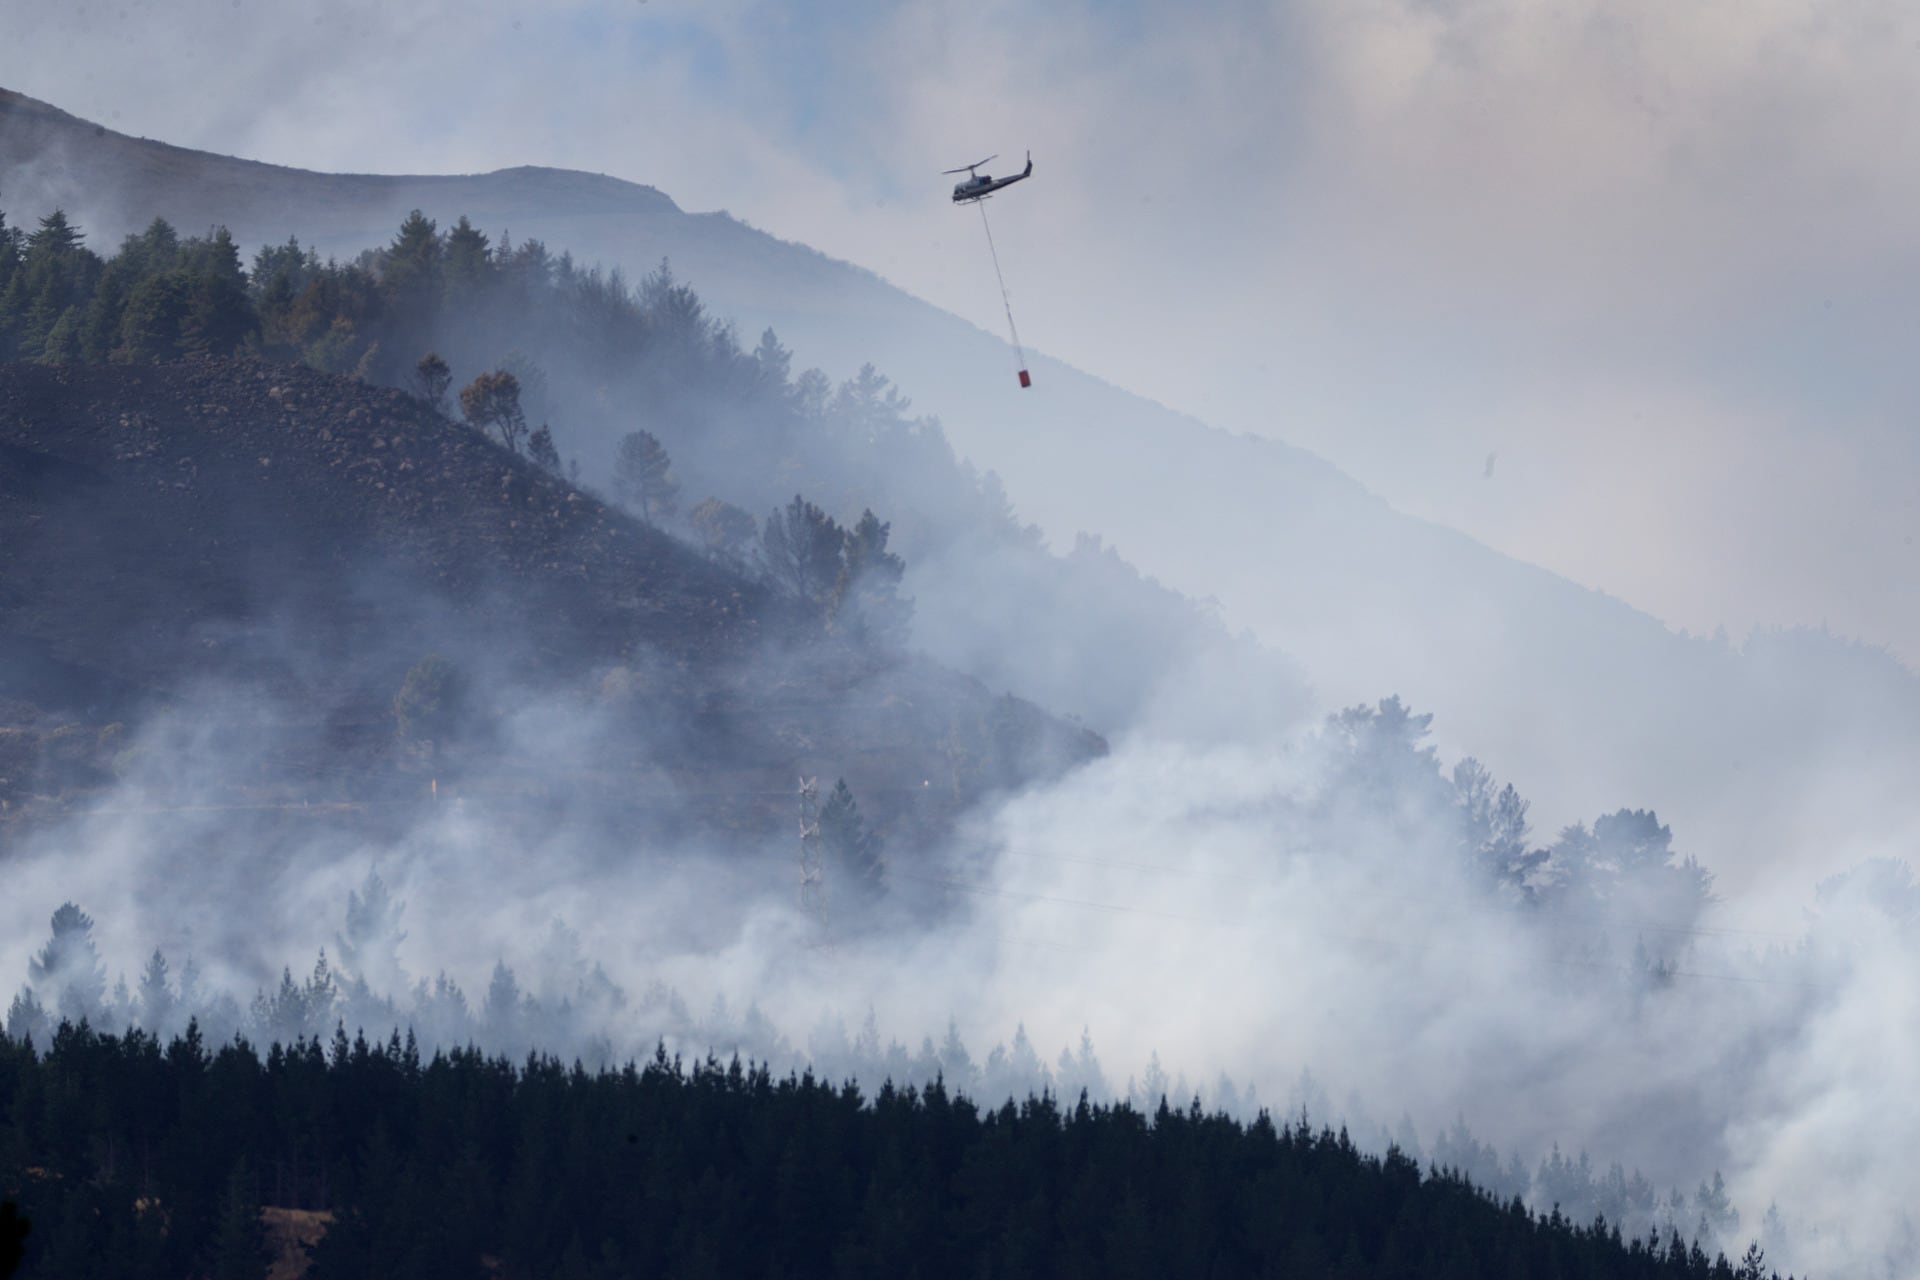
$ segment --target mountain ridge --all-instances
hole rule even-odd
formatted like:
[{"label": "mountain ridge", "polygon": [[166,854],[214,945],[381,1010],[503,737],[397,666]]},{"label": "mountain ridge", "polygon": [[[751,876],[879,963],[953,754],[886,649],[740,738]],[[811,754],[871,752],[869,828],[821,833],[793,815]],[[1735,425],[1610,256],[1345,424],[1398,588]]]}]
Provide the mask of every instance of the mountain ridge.
[{"label": "mountain ridge", "polygon": [[585,171],[537,165],[512,166],[482,173],[417,175],[366,172],[331,174],[295,166],[227,155],[109,129],[24,94],[0,86],[0,126],[11,134],[12,164],[28,163],[36,151],[41,153],[68,145],[76,134],[90,134],[93,141],[121,150],[135,150],[185,166],[200,166],[200,178],[214,178],[213,191],[222,190],[221,180],[245,171],[262,170],[281,178],[310,184],[315,189],[334,179],[395,186],[444,184],[453,187],[479,179],[521,179],[534,177],[566,183],[574,193],[603,194],[610,208],[661,207],[681,212],[676,202],[655,187]]}]

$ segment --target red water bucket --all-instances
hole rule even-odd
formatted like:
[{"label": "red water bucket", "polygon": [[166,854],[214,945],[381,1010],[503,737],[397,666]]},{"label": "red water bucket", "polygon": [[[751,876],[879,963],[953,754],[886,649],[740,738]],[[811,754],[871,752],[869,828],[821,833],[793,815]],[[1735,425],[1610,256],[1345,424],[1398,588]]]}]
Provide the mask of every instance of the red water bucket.
[{"label": "red water bucket", "polygon": [[1028,388],[1032,385],[1029,372],[1025,369],[1020,369],[1018,375],[1021,388]]}]

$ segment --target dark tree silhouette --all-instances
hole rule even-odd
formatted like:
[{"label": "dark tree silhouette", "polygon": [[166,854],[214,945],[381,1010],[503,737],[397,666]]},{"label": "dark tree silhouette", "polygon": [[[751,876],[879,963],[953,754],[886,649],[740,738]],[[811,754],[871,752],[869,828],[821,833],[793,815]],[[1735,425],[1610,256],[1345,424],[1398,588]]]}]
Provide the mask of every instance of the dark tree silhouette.
[{"label": "dark tree silhouette", "polygon": [[260,1201],[254,1177],[245,1158],[237,1162],[228,1178],[206,1273],[210,1280],[262,1280],[272,1260],[260,1216]]},{"label": "dark tree silhouette", "polygon": [[437,352],[429,351],[417,362],[412,373],[412,380],[419,393],[438,410],[444,407],[445,397],[451,383],[451,371],[447,363]]},{"label": "dark tree silhouette", "polygon": [[797,494],[789,505],[770,514],[762,531],[761,548],[764,567],[776,587],[823,620],[829,616],[841,570],[845,531],[816,505]]},{"label": "dark tree silhouette", "polygon": [[397,950],[407,935],[400,925],[406,903],[395,898],[378,871],[370,870],[360,890],[349,894],[344,930],[335,937],[341,964],[357,982],[391,991],[402,984],[403,976]]},{"label": "dark tree silhouette", "polygon": [[444,282],[451,303],[458,305],[466,302],[484,287],[491,263],[488,237],[472,226],[467,216],[462,215],[444,239]]},{"label": "dark tree silhouette", "polygon": [[764,332],[753,354],[753,358],[757,375],[765,387],[785,392],[791,369],[791,353],[780,344],[773,329],[769,327]]},{"label": "dark tree silhouette", "polygon": [[886,888],[882,841],[868,827],[845,780],[841,778],[820,810],[819,827],[827,864],[827,875],[836,897],[843,901],[850,897],[857,902],[869,904],[885,894]]},{"label": "dark tree silhouette", "polygon": [[836,627],[859,639],[896,643],[904,637],[912,613],[912,604],[898,593],[905,567],[901,558],[887,549],[891,526],[868,509],[844,538],[842,564],[834,589],[833,616]]},{"label": "dark tree silhouette", "polygon": [[520,383],[511,372],[498,370],[479,375],[459,392],[463,417],[480,431],[497,431],[507,448],[518,453],[520,440],[526,435],[527,426],[520,402]]},{"label": "dark tree silhouette", "polygon": [[560,456],[554,442],[549,426],[544,423],[532,431],[528,438],[528,457],[545,470],[555,475],[561,474],[562,469]]},{"label": "dark tree silhouette", "polygon": [[170,982],[169,964],[157,947],[150,957],[142,974],[137,995],[139,1024],[153,1034],[164,1034],[170,1029],[178,997]]},{"label": "dark tree silhouette", "polygon": [[[983,1275],[1374,1275],[1466,1280],[1489,1276],[1633,1277],[1637,1280],[1769,1280],[1757,1248],[1735,1265],[1670,1232],[1626,1240],[1604,1217],[1585,1227],[1486,1193],[1455,1172],[1426,1172],[1400,1148],[1371,1156],[1342,1133],[1260,1115],[1248,1124],[1190,1105],[1074,1102],[1033,1095],[984,1107],[952,1092],[946,1080],[1012,1079],[1035,1058],[1023,1035],[976,1068],[954,1032],[936,1057],[948,1076],[924,1087],[863,1088],[711,1057],[686,1065],[659,1049],[649,1062],[593,1071],[536,1052],[517,1064],[465,1048],[423,1057],[397,1034],[383,1044],[337,1031],[329,1048],[310,1040],[258,1050],[239,1040],[209,1051],[192,1032],[168,1043],[64,1026],[42,1053],[0,1038],[0,1178],[37,1227],[20,1261],[36,1275],[262,1276],[261,1205],[325,1211],[324,1233],[310,1255],[313,1280],[345,1276],[858,1275],[954,1280]],[[18,1249],[20,1217],[0,1208],[0,1271]]]},{"label": "dark tree silhouette", "polygon": [[675,509],[679,488],[671,475],[671,460],[661,442],[648,431],[634,431],[622,437],[615,463],[616,486],[623,499],[640,508],[644,520],[653,523],[656,512],[662,517],[670,517]]},{"label": "dark tree silhouette", "polygon": [[415,311],[433,305],[440,281],[445,246],[434,221],[415,208],[406,218],[382,259],[382,273],[404,310]]},{"label": "dark tree silhouette", "polygon": [[13,1276],[24,1254],[25,1242],[31,1230],[30,1222],[19,1215],[17,1206],[11,1201],[0,1202],[0,1280]]},{"label": "dark tree silhouette", "polygon": [[52,938],[29,963],[29,982],[51,1010],[64,1019],[100,1021],[106,989],[105,973],[92,937],[93,919],[75,904],[67,901],[56,910],[51,919]]}]

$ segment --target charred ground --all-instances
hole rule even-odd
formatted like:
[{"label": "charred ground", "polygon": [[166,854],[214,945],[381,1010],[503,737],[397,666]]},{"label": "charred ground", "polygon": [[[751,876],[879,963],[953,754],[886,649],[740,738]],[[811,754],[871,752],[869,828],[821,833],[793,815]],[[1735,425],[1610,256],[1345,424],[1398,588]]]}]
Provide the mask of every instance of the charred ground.
[{"label": "charred ground", "polygon": [[[554,781],[531,769],[501,777],[491,742],[504,691],[572,699],[607,719],[646,727],[598,756],[599,770],[567,781],[613,798],[695,794],[707,816],[759,828],[791,813],[782,795],[800,770],[845,775],[879,816],[936,822],[983,791],[1062,768],[1105,749],[1099,739],[920,659],[815,637],[758,584],[401,393],[289,365],[241,357],[147,366],[0,366],[0,630],[8,727],[0,731],[0,794],[14,811],[64,807],[109,783],[127,739],[116,727],[207,684],[244,688],[295,717],[294,748],[227,780],[235,797],[358,799],[417,793],[430,773],[476,792],[550,793]],[[397,738],[393,702],[409,671],[429,655],[442,655],[475,692],[457,740],[408,745]]]}]

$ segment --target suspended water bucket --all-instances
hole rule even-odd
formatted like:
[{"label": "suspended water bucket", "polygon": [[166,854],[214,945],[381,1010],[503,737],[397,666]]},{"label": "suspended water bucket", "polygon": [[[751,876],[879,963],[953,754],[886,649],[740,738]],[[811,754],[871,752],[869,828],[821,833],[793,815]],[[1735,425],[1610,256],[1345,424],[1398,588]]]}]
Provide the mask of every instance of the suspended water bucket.
[{"label": "suspended water bucket", "polygon": [[1023,388],[1028,388],[1032,385],[1030,375],[1027,369],[1021,368],[1018,374],[1020,386]]}]

